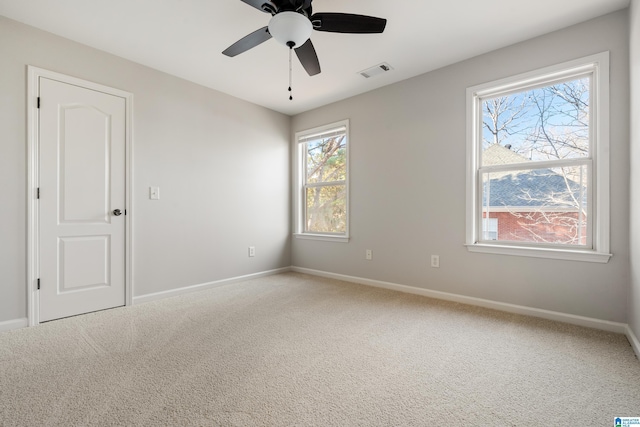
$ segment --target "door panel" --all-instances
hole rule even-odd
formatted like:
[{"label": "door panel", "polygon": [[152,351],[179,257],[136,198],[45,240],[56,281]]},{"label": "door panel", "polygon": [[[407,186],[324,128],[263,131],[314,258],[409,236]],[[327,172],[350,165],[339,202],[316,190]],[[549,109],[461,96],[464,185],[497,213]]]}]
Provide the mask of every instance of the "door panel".
[{"label": "door panel", "polygon": [[115,209],[125,210],[125,99],[120,97],[46,78],[40,76],[40,91],[39,180],[40,194],[39,207],[40,321],[44,321],[125,305],[125,217],[112,214]]},{"label": "door panel", "polygon": [[110,118],[108,114],[85,104],[60,107],[60,151],[61,157],[59,202],[61,223],[77,222],[96,223],[107,223],[109,219],[109,185],[111,181],[110,172],[111,139],[109,133],[110,127]]},{"label": "door panel", "polygon": [[81,237],[59,237],[59,265],[58,292],[62,293],[101,287],[110,286],[110,236],[85,236]]}]

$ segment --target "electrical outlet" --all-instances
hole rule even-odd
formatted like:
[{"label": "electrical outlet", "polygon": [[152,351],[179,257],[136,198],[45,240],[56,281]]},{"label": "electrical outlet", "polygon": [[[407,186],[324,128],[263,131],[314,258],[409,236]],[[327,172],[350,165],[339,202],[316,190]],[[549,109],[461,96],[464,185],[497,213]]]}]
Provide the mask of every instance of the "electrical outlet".
[{"label": "electrical outlet", "polygon": [[366,260],[372,260],[372,250],[368,249],[366,251],[366,256],[365,254]]},{"label": "electrical outlet", "polygon": [[255,248],[254,246],[250,246],[248,249],[248,256],[251,257],[255,257]]},{"label": "electrical outlet", "polygon": [[439,268],[439,255],[431,255],[431,267],[435,268]]},{"label": "electrical outlet", "polygon": [[159,187],[155,186],[151,186],[153,187],[149,187],[149,199],[154,200],[159,200],[160,198],[160,196]]}]

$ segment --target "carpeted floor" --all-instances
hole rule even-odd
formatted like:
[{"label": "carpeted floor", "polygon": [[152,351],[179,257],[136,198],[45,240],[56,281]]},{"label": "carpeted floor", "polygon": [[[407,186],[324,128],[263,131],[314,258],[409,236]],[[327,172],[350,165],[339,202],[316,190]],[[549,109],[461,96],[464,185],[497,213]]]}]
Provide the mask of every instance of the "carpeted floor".
[{"label": "carpeted floor", "polygon": [[0,426],[88,426],[92,425],[183,426],[550,426],[559,425],[612,426],[615,416],[640,416],[640,364],[624,336],[558,323],[294,273],[286,273],[159,301],[85,315],[0,334]]}]

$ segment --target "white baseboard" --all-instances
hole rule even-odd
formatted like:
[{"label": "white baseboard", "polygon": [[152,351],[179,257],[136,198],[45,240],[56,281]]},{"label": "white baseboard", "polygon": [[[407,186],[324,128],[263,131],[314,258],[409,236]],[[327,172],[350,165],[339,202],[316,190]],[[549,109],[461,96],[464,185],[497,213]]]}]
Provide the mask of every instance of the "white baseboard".
[{"label": "white baseboard", "polygon": [[636,335],[634,333],[630,326],[627,325],[626,329],[626,335],[638,359],[640,359],[640,341]]},{"label": "white baseboard", "polygon": [[[523,306],[489,300],[438,291],[431,290],[404,285],[332,273],[304,268],[292,266],[291,271],[340,280],[365,285],[424,296],[432,298],[488,308],[506,312],[531,316],[612,332],[628,335],[631,331],[627,324],[574,315],[558,312]],[[637,349],[635,354],[640,354]]]},{"label": "white baseboard", "polygon": [[10,331],[11,330],[23,328],[28,326],[28,319],[26,318],[20,318],[22,319],[17,319],[6,321],[0,322],[0,332]]},{"label": "white baseboard", "polygon": [[241,276],[189,286],[160,292],[142,295],[133,297],[133,305],[140,304],[162,299],[213,288],[239,282],[267,276],[283,273],[291,271],[291,267],[282,268]]}]

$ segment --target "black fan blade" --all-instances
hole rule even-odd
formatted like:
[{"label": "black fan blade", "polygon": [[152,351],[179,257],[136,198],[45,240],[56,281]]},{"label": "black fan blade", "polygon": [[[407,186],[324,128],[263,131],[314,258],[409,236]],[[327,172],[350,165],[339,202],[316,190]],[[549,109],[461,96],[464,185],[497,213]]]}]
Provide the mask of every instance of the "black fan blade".
[{"label": "black fan blade", "polygon": [[268,30],[268,26],[259,29],[241,39],[232,45],[222,52],[225,56],[233,57],[246,51],[268,40],[272,37]]},{"label": "black fan blade", "polygon": [[319,61],[314,47],[310,39],[309,39],[300,47],[295,49],[296,54],[307,73],[311,76],[318,74],[321,72]]},{"label": "black fan blade", "polygon": [[315,30],[328,32],[365,34],[370,33],[382,33],[386,25],[386,19],[368,16],[342,13],[317,13],[311,16],[312,23]]},{"label": "black fan blade", "polygon": [[263,9],[262,5],[268,2],[265,0],[240,0],[247,4],[259,10],[268,13],[270,11]]}]

